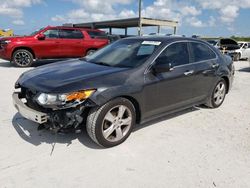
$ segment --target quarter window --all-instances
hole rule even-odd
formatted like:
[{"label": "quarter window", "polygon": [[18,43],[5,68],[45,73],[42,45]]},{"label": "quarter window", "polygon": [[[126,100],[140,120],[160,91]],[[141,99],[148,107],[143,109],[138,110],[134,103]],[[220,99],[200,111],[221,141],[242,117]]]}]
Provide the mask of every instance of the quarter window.
[{"label": "quarter window", "polygon": [[58,38],[58,30],[54,29],[52,30],[48,30],[43,33],[44,34],[46,38]]},{"label": "quarter window", "polygon": [[188,64],[189,62],[189,56],[187,44],[186,42],[178,42],[180,43],[176,43],[172,44],[165,49],[156,60],[156,63],[159,64],[171,64],[172,67]]},{"label": "quarter window", "polygon": [[67,29],[69,30],[64,29],[66,30],[60,30],[60,38],[69,39],[82,39],[83,37],[83,35],[81,31],[79,30],[73,30]]},{"label": "quarter window", "polygon": [[201,43],[191,42],[193,43],[190,43],[191,48],[193,53],[193,57],[192,58],[193,62],[205,61],[208,60],[216,58],[216,54],[207,46]]}]

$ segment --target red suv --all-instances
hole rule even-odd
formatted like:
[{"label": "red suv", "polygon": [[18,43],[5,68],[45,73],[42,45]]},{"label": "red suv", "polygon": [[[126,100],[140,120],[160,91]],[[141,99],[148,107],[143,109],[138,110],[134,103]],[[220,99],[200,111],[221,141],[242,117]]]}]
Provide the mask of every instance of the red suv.
[{"label": "red suv", "polygon": [[46,59],[69,58],[73,58],[82,57],[91,53],[100,48],[101,48],[109,43],[109,41],[106,36],[105,32],[98,30],[82,28],[64,27],[53,27],[49,26],[33,33],[29,36],[19,37],[12,37],[2,38],[0,41],[0,58],[11,61],[16,65],[20,67],[27,67],[32,65],[34,59]]}]

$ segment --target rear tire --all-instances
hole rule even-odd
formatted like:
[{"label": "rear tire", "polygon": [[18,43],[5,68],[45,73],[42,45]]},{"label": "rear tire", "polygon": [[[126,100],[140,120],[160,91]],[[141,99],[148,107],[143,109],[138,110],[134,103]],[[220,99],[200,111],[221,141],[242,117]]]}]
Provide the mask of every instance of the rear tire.
[{"label": "rear tire", "polygon": [[135,109],[132,103],[128,99],[122,98],[117,98],[99,107],[97,107],[90,110],[87,120],[86,126],[87,132],[91,139],[98,144],[106,148],[115,146],[120,144],[126,140],[130,135],[134,125],[135,125],[136,113]]},{"label": "rear tire", "polygon": [[33,58],[34,58],[32,54],[32,53],[27,50],[23,49],[22,49],[15,51],[12,58],[12,61],[16,66],[21,67],[30,67],[33,63]]},{"label": "rear tire", "polygon": [[222,105],[222,104],[224,101],[226,94],[227,89],[227,85],[224,79],[221,79],[216,85],[213,90],[206,104],[205,105],[210,108],[217,108]]}]

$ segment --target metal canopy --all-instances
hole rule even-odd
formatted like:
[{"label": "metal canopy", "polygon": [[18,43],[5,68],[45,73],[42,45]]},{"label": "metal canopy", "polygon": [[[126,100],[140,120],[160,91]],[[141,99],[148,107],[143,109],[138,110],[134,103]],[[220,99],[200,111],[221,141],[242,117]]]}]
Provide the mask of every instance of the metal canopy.
[{"label": "metal canopy", "polygon": [[160,32],[160,28],[161,26],[165,26],[174,28],[174,35],[176,32],[176,30],[178,23],[177,21],[165,20],[159,19],[155,19],[142,17],[140,21],[140,18],[133,18],[114,20],[107,21],[91,22],[85,23],[73,24],[74,27],[80,27],[98,29],[105,29],[109,28],[111,32],[112,30],[112,28],[118,28],[127,30],[127,28],[133,27],[137,27],[139,28],[141,23],[142,28],[143,27],[154,26],[158,26],[158,33]]}]

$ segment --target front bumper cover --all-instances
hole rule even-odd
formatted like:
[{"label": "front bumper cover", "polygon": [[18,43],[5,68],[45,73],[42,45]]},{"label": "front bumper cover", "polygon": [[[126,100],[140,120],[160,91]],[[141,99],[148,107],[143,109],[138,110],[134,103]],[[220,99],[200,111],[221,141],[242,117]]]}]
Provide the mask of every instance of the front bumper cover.
[{"label": "front bumper cover", "polygon": [[25,118],[37,123],[42,124],[46,123],[48,120],[48,114],[34,110],[30,108],[22,102],[20,98],[19,99],[19,94],[18,92],[14,92],[12,95],[13,103],[15,107],[22,116],[25,117]]}]

